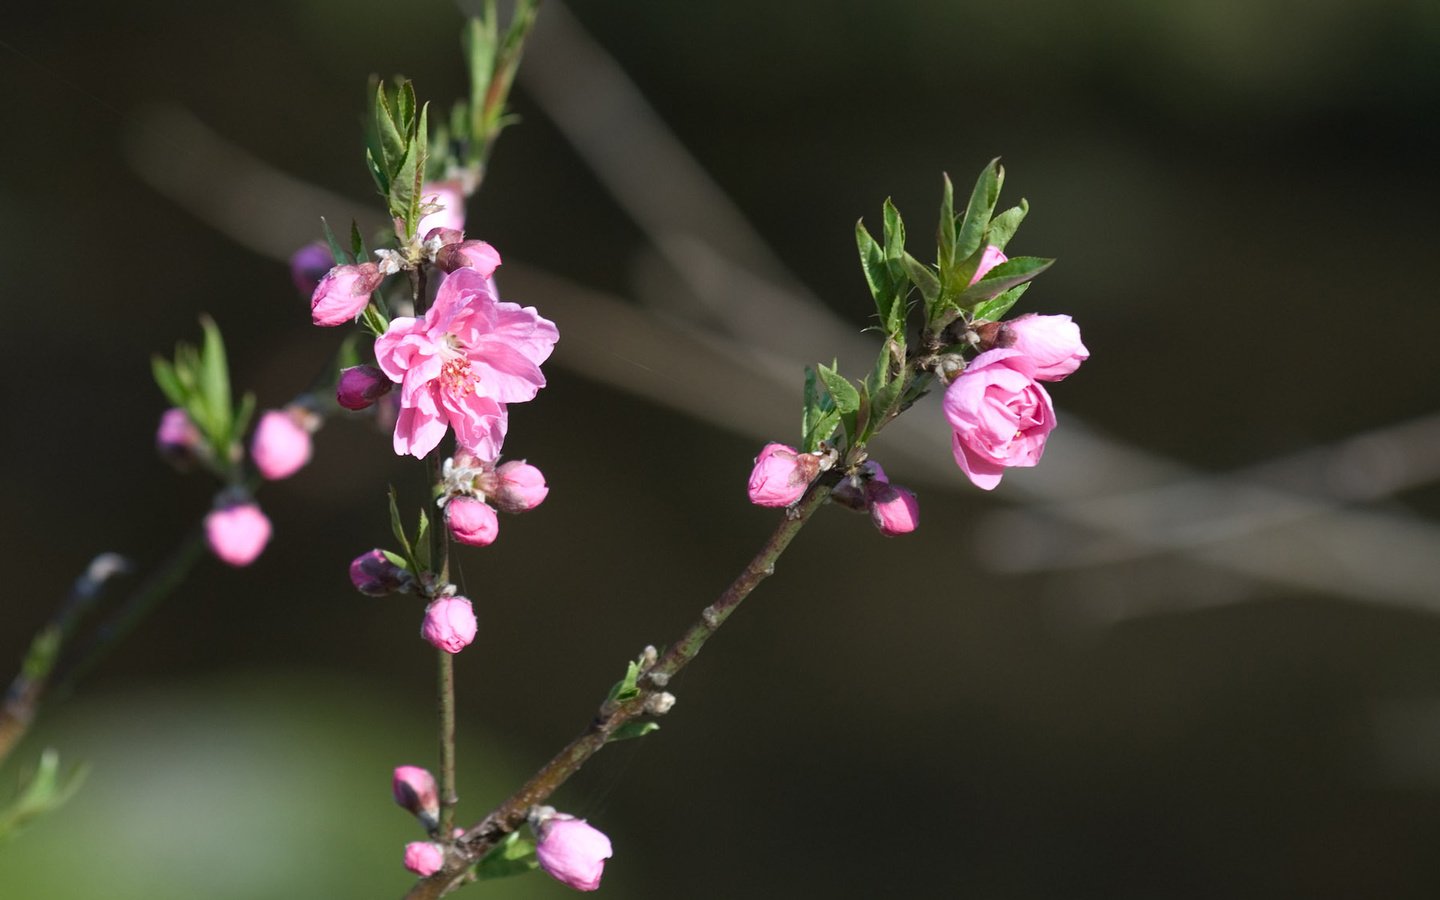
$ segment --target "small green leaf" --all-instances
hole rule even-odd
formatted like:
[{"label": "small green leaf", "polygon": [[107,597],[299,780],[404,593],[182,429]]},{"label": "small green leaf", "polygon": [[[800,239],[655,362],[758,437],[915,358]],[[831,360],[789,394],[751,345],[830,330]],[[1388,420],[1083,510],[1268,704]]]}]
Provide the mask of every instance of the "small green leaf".
[{"label": "small green leaf", "polygon": [[986,236],[985,243],[1003,251],[1013,237],[1028,212],[1028,203],[1023,197],[1019,204],[997,215],[992,219]]},{"label": "small green leaf", "polygon": [[428,571],[431,564],[431,553],[429,529],[429,520],[423,507],[419,513],[416,537],[414,543],[416,561],[421,571]]},{"label": "small green leaf", "polygon": [[201,319],[204,336],[200,360],[199,384],[201,396],[208,416],[209,437],[219,459],[229,458],[229,443],[232,420],[232,405],[228,367],[224,345],[218,327],[207,315]]},{"label": "small green leaf", "polygon": [[415,118],[417,103],[412,81],[406,80],[401,82],[396,89],[395,98],[395,107],[396,125],[405,137],[408,143],[413,137],[415,128]]},{"label": "small green leaf", "polygon": [[392,180],[388,203],[390,215],[404,221],[406,228],[406,238],[413,236],[418,219],[416,213],[420,199],[416,186],[417,173],[423,171],[418,164],[416,145],[410,144],[406,149],[397,166],[392,172]]},{"label": "small green leaf", "polygon": [[321,220],[323,234],[336,265],[344,265],[354,263],[354,259],[342,246],[325,218],[322,215]]},{"label": "small green leaf", "polygon": [[247,429],[256,407],[256,398],[253,392],[246,391],[242,398],[233,420],[230,435],[230,441],[232,445],[241,440]]},{"label": "small green leaf", "polygon": [[904,254],[905,236],[905,230],[902,218],[890,198],[886,198],[883,207],[883,235],[887,260],[899,260]]},{"label": "small green leaf", "polygon": [[1029,281],[1053,265],[1054,260],[1035,257],[1014,257],[990,270],[983,279],[966,289],[957,299],[958,305],[963,308],[973,308],[1018,285]]},{"label": "small green leaf", "polygon": [[10,804],[0,809],[0,841],[15,836],[30,820],[58,809],[74,795],[83,782],[88,770],[85,766],[74,767],[67,775],[61,776],[59,755],[55,750],[47,748],[42,754],[36,770],[23,781],[19,792]]},{"label": "small green leaf", "polygon": [[815,452],[820,442],[830,438],[839,422],[839,415],[829,394],[819,389],[816,373],[813,367],[805,368],[804,401],[804,412],[802,418],[802,449],[807,452]]},{"label": "small green leaf", "polygon": [[967,259],[979,248],[999,196],[1004,174],[997,157],[987,165],[978,178],[967,206],[963,222],[958,233],[954,253],[954,259]]},{"label": "small green leaf", "polygon": [[152,357],[152,374],[159,388],[172,405],[184,409],[188,404],[188,397],[177,376],[174,366],[167,360],[157,354]]},{"label": "small green leaf", "polygon": [[356,262],[365,261],[370,257],[363,237],[356,221],[352,219],[352,226],[350,236],[351,252],[353,258]]},{"label": "small green leaf", "polygon": [[940,281],[934,270],[929,265],[922,263],[906,252],[902,258],[902,263],[906,274],[914,285],[919,289],[928,309],[934,306],[940,294]]},{"label": "small green leaf", "polygon": [[[366,148],[366,163],[380,196],[389,198],[390,180],[389,174],[375,157],[375,150],[371,148]],[[332,254],[335,249],[332,245]]]},{"label": "small green leaf", "polygon": [[380,337],[387,331],[389,322],[386,317],[373,302],[365,307],[361,314],[361,323],[376,337]]},{"label": "small green leaf", "polygon": [[477,880],[491,880],[525,874],[537,868],[538,864],[535,853],[535,845],[530,841],[520,837],[519,832],[511,832],[476,864],[474,870]]},{"label": "small green leaf", "polygon": [[627,672],[624,678],[611,687],[608,697],[609,702],[621,703],[631,700],[639,695],[638,680],[640,673],[640,664],[635,661],[630,661],[627,665]]},{"label": "small green leaf", "polygon": [[412,571],[410,562],[400,555],[390,551],[381,549],[380,551],[390,563],[406,571]]},{"label": "small green leaf", "polygon": [[652,721],[645,721],[633,720],[623,724],[612,733],[608,740],[610,743],[642,737],[660,729],[660,725]]},{"label": "small green leaf", "polygon": [[376,88],[374,118],[381,154],[380,162],[386,174],[393,178],[407,150],[409,143],[399,125],[388,98],[385,85],[382,81]]},{"label": "small green leaf", "polygon": [[393,534],[401,546],[405,556],[409,562],[408,569],[418,574],[425,570],[417,564],[415,555],[402,523],[398,507],[397,492],[391,484],[388,492],[390,520]]},{"label": "small green leaf", "polygon": [[937,239],[938,252],[937,257],[938,267],[942,274],[954,265],[956,242],[956,219],[953,206],[953,186],[948,174],[942,173],[943,181],[943,188]]},{"label": "small green leaf", "polygon": [[860,394],[852,383],[833,368],[820,365],[817,369],[819,376],[833,400],[835,407],[842,415],[855,412],[860,407]]},{"label": "small green leaf", "polygon": [[1033,282],[1026,282],[1000,294],[994,298],[981,304],[974,310],[973,318],[978,321],[999,321],[1015,304]]}]

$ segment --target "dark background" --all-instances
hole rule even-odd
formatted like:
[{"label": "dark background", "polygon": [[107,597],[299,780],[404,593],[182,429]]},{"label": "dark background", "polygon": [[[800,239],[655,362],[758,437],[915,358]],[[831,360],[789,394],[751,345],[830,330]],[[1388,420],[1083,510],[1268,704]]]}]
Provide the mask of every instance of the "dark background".
[{"label": "dark background", "polygon": [[[1060,259],[1022,302],[1024,310],[1073,314],[1093,359],[1054,392],[1062,423],[1042,470],[1012,472],[993,495],[887,461],[892,479],[921,487],[922,530],[886,541],[862,519],[827,510],[675,689],[680,701],[657,736],[607,750],[554,800],[610,833],[617,848],[602,889],[619,897],[1432,897],[1440,883],[1440,625],[1428,579],[1440,496],[1428,475],[1366,501],[1364,514],[1412,529],[1388,575],[1410,585],[1367,588],[1365,558],[1332,586],[1303,558],[1262,578],[1181,548],[1068,557],[1096,537],[1070,520],[1036,550],[1010,546],[1015,513],[1083,495],[1085,471],[1048,495],[1043,468],[1067,472],[1066,425],[1184,464],[1175,481],[1226,473],[1432,413],[1436,404],[1435,206],[1440,199],[1440,6],[1420,0],[774,3],[573,2],[572,14],[620,65],[795,277],[858,332],[870,307],[854,258],[852,223],[893,195],[923,256],[943,170],[965,191],[986,159],[1004,154],[1007,202],[1028,197],[1032,213],[1012,250]],[[161,401],[147,359],[197,335],[202,310],[224,329],[236,383],[279,405],[308,381],[340,336],[312,328],[282,262],[239,244],[136,175],[136,133],[158,110],[184,109],[233,145],[293,177],[365,204],[374,200],[359,148],[366,76],[402,72],[442,106],[463,90],[457,7],[442,2],[30,4],[0,27],[6,122],[0,150],[0,238],[10,390],[1,432],[7,501],[0,525],[12,572],[0,619],[0,660],[14,664],[73,576],[102,549],[153,566],[208,507],[211,485],[172,474],[151,452]],[[235,572],[206,559],[165,607],[38,728],[3,777],[50,745],[94,768],[74,803],[0,850],[0,896],[200,897],[400,896],[400,846],[419,835],[386,798],[390,766],[431,760],[432,653],[416,637],[418,601],[355,596],[343,576],[349,558],[388,539],[382,493],[388,480],[419,497],[421,476],[364,422],[335,420],[317,436],[315,462],[260,495],[276,538],[255,566]],[[542,466],[553,491],[537,512],[504,521],[495,547],[460,552],[462,585],[480,612],[480,639],[459,657],[463,816],[477,818],[584,724],[628,657],[676,634],[759,546],[775,515],[747,505],[740,485],[765,438],[712,412],[714,396],[762,407],[777,398],[735,394],[719,368],[683,413],[607,384],[566,352],[637,335],[572,332],[543,296],[527,295],[562,331],[548,389],[514,414],[507,454]],[[466,231],[495,243],[505,258],[637,304],[657,265],[653,247],[523,87]],[[173,139],[148,157],[178,168],[212,164],[204,148]],[[334,210],[260,204],[249,221],[308,222]],[[564,891],[537,876],[493,893],[558,897]],[[1414,460],[1440,458],[1432,437],[1402,449]],[[1240,538],[1271,563],[1265,528]]]}]

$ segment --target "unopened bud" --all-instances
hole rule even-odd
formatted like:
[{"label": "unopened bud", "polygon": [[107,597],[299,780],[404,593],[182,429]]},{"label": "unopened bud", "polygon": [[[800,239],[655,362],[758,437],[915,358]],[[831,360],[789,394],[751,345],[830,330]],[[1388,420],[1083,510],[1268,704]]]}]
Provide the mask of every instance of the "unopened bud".
[{"label": "unopened bud", "polygon": [[414,766],[401,766],[394,769],[392,780],[392,793],[397,804],[415,816],[428,831],[437,827],[439,812],[439,800],[437,783],[433,775],[426,769]]},{"label": "unopened bud", "polygon": [[166,410],[162,415],[156,435],[156,449],[163,459],[181,470],[187,469],[196,461],[197,453],[202,444],[202,437],[184,410],[177,407]]},{"label": "unopened bud", "polygon": [[253,562],[263,550],[271,535],[271,525],[268,519],[252,501],[230,505],[213,511],[206,516],[204,524],[208,544],[217,557],[231,566],[240,567],[246,566]]},{"label": "unopened bud", "polygon": [[676,701],[675,695],[665,692],[659,692],[648,697],[644,705],[645,712],[656,716],[664,715],[672,709]]},{"label": "unopened bud", "polygon": [[367,365],[359,365],[342,370],[337,383],[336,397],[339,405],[347,409],[358,411],[369,407],[379,398],[390,392],[395,385],[378,367]]},{"label": "unopened bud", "polygon": [[360,264],[335,266],[321,279],[312,295],[312,323],[328,327],[342,325],[354,319],[368,304],[372,293],[384,278],[377,264],[368,261]]},{"label": "unopened bud", "polygon": [[530,814],[530,827],[537,837],[536,856],[540,866],[552,877],[572,888],[583,891],[591,891],[599,888],[605,861],[613,855],[611,842],[606,835],[583,820],[555,811],[549,807],[537,807]]},{"label": "unopened bud", "polygon": [[461,268],[472,268],[486,278],[490,278],[501,263],[501,258],[497,251],[487,242],[476,240],[470,240],[456,243],[447,243],[438,250],[435,256],[436,265],[443,271],[449,273]]},{"label": "unopened bud", "polygon": [[453,538],[458,542],[473,546],[488,546],[498,537],[498,519],[494,510],[484,502],[470,497],[456,497],[447,504],[445,514],[448,527]]},{"label": "unopened bud", "polygon": [[871,482],[867,491],[870,503],[870,512],[872,520],[881,533],[890,536],[913,532],[918,526],[918,502],[914,494],[906,488],[878,482]]},{"label": "unopened bud", "polygon": [[778,443],[768,443],[757,457],[748,484],[748,495],[753,504],[770,507],[782,507],[791,505],[802,497],[809,484],[819,474],[820,462],[814,454],[797,452],[794,448]]},{"label": "unopened bud", "polygon": [[444,849],[438,844],[430,842],[411,842],[406,845],[403,863],[405,868],[421,877],[428,877],[441,869],[444,863]]},{"label": "unopened bud", "polygon": [[290,258],[290,266],[293,283],[301,297],[312,297],[320,281],[335,264],[327,244],[323,242],[313,242],[300,247]]},{"label": "unopened bud", "polygon": [[492,490],[487,492],[487,496],[503,511],[509,513],[519,513],[536,507],[547,497],[548,489],[543,474],[538,468],[523,461],[506,462],[495,469]]},{"label": "unopened bud", "polygon": [[437,598],[427,606],[421,630],[422,637],[434,646],[451,654],[457,653],[474,640],[478,627],[472,605],[469,600],[461,596],[450,596]]},{"label": "unopened bud", "polygon": [[379,549],[374,549],[354,558],[349,567],[349,575],[353,585],[359,592],[371,596],[383,596],[404,589],[412,582],[409,573],[395,564]]},{"label": "unopened bud", "polygon": [[270,410],[261,416],[252,439],[250,450],[257,469],[264,478],[274,480],[286,478],[294,474],[310,460],[312,450],[310,433],[289,411]]}]

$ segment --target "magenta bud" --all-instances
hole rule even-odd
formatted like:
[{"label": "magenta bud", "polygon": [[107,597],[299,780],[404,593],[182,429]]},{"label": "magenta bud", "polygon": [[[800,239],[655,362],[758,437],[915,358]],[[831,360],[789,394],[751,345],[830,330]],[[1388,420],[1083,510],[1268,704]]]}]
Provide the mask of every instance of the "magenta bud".
[{"label": "magenta bud", "polygon": [[342,370],[337,385],[337,403],[347,409],[357,411],[367,408],[393,389],[394,384],[378,367],[367,365],[359,365]]},{"label": "magenta bud", "polygon": [[186,469],[195,462],[197,453],[202,443],[202,437],[183,409],[177,408],[170,408],[163,413],[156,435],[156,449],[163,459],[180,469]]},{"label": "magenta bud", "polygon": [[271,535],[271,523],[255,503],[239,503],[213,511],[205,517],[204,525],[208,544],[217,557],[231,566],[240,567],[246,566],[253,562],[263,550]]},{"label": "magenta bud", "polygon": [[593,891],[599,887],[606,859],[612,856],[612,845],[607,835],[582,820],[546,809],[549,814],[531,823],[537,835],[536,857],[541,867],[552,877],[571,888],[582,891]]},{"label": "magenta bud", "polygon": [[439,597],[427,606],[421,630],[421,636],[435,647],[451,654],[457,653],[474,640],[478,626],[471,602],[462,596]]},{"label": "magenta bud", "polygon": [[486,494],[505,513],[518,513],[532,509],[540,504],[548,494],[548,488],[541,470],[521,460],[504,463],[495,470],[492,489]]},{"label": "magenta bud", "polygon": [[346,324],[360,314],[369,302],[370,296],[384,279],[377,265],[371,261],[356,265],[339,265],[334,267],[321,279],[312,295],[312,321],[315,325],[330,327]]},{"label": "magenta bud", "polygon": [[444,863],[444,849],[438,844],[430,842],[411,842],[406,845],[404,855],[404,864],[405,868],[421,877],[428,877],[441,869]]},{"label": "magenta bud", "polygon": [[448,243],[440,248],[435,257],[436,265],[447,273],[466,267],[474,269],[485,278],[490,278],[501,263],[501,258],[497,251],[487,242],[476,240],[469,240],[456,243]]},{"label": "magenta bud", "polygon": [[439,809],[438,788],[434,776],[426,769],[413,766],[401,766],[394,769],[392,781],[392,793],[397,804],[418,818],[423,826],[428,830],[433,830],[438,824]]},{"label": "magenta bud", "polygon": [[757,458],[748,483],[748,493],[751,502],[761,506],[774,507],[788,506],[801,498],[809,484],[819,472],[819,459],[814,454],[797,452],[794,448],[778,443],[768,443]]},{"label": "magenta bud", "polygon": [[290,257],[290,266],[292,279],[299,294],[303,297],[312,297],[322,278],[334,265],[332,254],[325,242],[314,242],[303,246]]},{"label": "magenta bud", "polygon": [[311,456],[311,439],[309,431],[291,414],[285,411],[271,410],[262,414],[251,441],[251,456],[260,474],[269,481],[290,477],[307,463]]},{"label": "magenta bud", "polygon": [[498,519],[494,509],[480,500],[470,497],[455,497],[446,506],[446,520],[452,537],[458,542],[473,546],[486,546],[492,543],[498,535]]},{"label": "magenta bud", "polygon": [[905,488],[873,480],[867,487],[867,493],[872,521],[882,534],[893,536],[914,531],[918,526],[918,502],[913,492]]},{"label": "magenta bud", "polygon": [[380,549],[374,549],[355,558],[350,564],[349,573],[353,585],[359,592],[371,596],[383,596],[407,588],[411,579],[407,571],[394,564]]}]

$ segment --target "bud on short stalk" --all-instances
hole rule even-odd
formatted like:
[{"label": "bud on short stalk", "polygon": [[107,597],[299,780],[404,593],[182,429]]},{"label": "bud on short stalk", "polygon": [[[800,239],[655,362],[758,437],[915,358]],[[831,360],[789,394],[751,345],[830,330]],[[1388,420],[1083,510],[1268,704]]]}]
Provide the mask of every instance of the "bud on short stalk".
[{"label": "bud on short stalk", "polygon": [[350,563],[349,574],[352,584],[359,592],[371,596],[382,596],[412,587],[413,580],[409,573],[392,562],[378,547],[357,557]]},{"label": "bud on short stalk", "polygon": [[337,384],[336,397],[338,404],[344,408],[354,411],[366,409],[393,389],[394,384],[378,367],[367,365],[359,365],[342,370]]},{"label": "bud on short stalk", "polygon": [[552,807],[536,807],[530,812],[529,824],[537,839],[536,856],[540,866],[550,876],[572,888],[582,891],[593,891],[600,886],[605,861],[613,854],[611,842],[606,835],[584,821],[563,813],[557,813]]},{"label": "bud on short stalk", "polygon": [[416,817],[427,831],[432,831],[438,826],[440,805],[438,786],[435,778],[427,769],[414,766],[401,766],[394,769],[392,780],[392,793],[396,803]]},{"label": "bud on short stalk", "polygon": [[768,443],[757,457],[748,484],[749,501],[757,505],[772,507],[790,506],[803,496],[810,483],[820,473],[820,458],[811,453],[802,453],[787,445],[776,443]]}]

